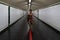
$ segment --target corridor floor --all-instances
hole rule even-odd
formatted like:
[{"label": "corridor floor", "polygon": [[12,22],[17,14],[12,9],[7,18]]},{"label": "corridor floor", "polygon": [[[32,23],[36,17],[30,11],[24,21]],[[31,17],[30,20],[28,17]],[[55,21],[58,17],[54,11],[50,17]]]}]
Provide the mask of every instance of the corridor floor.
[{"label": "corridor floor", "polygon": [[0,36],[0,40],[28,40],[28,34],[27,36],[28,32],[27,34],[28,30],[27,32],[28,28],[27,23],[26,16],[25,16],[22,18],[16,23],[10,27],[10,32],[8,34],[8,30],[1,35]]},{"label": "corridor floor", "polygon": [[[0,40],[25,40],[29,40],[29,37],[28,32],[29,34],[28,29],[28,25],[27,27],[28,23],[27,25],[27,19],[25,15],[23,18],[22,18],[16,23],[14,25],[10,27],[10,33],[8,33],[8,30],[1,35],[0,36]],[[57,33],[52,29],[45,24],[41,22],[41,21],[34,17],[33,18],[34,21],[32,22],[34,22],[32,26],[32,30],[33,34],[32,37],[33,35],[33,40],[60,40],[60,34]],[[9,38],[10,38],[11,39],[9,39]]]},{"label": "corridor floor", "polygon": [[32,28],[33,34],[33,40],[60,40],[60,34],[56,33],[56,31],[51,28],[49,28],[51,27],[45,24],[41,21],[39,20],[35,17],[33,17],[34,21],[34,24]]}]

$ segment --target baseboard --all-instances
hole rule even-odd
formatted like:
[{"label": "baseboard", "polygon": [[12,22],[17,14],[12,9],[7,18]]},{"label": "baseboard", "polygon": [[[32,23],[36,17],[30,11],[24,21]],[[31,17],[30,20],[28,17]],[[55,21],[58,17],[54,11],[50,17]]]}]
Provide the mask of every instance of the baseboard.
[{"label": "baseboard", "polygon": [[1,35],[5,32],[10,29],[10,27],[14,25],[16,23],[21,19],[25,16],[23,16],[20,18],[9,26],[0,32],[0,36]]},{"label": "baseboard", "polygon": [[48,27],[52,29],[57,33],[60,35],[60,31],[59,31],[48,24],[38,18],[39,17],[33,16],[36,18],[40,21],[47,25]]}]

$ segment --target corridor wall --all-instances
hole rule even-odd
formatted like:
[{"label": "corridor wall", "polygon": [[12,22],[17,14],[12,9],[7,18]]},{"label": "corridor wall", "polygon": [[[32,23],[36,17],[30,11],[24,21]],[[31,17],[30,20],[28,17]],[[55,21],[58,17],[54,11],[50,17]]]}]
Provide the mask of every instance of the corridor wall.
[{"label": "corridor wall", "polygon": [[23,11],[22,10],[11,7],[10,8],[10,24],[14,23],[14,22],[23,16]]},{"label": "corridor wall", "polygon": [[37,10],[36,10],[32,12],[34,16],[38,17],[38,14],[37,16],[38,12]]},{"label": "corridor wall", "polygon": [[8,25],[8,6],[1,4],[0,5],[0,31],[1,31],[7,27]]},{"label": "corridor wall", "polygon": [[[0,32],[6,28],[8,27],[8,13],[9,15],[8,10],[8,6],[3,4],[0,4]],[[20,18],[26,14],[26,11],[21,10],[16,8],[10,7],[10,26],[12,24]]]},{"label": "corridor wall", "polygon": [[60,5],[57,5],[43,9],[39,9],[39,19],[40,19],[46,23],[50,25],[54,28],[58,30],[59,32],[60,30]]}]

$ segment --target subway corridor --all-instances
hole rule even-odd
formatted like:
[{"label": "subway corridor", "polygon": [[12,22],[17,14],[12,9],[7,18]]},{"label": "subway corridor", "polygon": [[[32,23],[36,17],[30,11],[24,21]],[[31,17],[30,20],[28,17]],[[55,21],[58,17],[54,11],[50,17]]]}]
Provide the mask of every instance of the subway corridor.
[{"label": "subway corridor", "polygon": [[[8,29],[7,28],[7,32],[6,30],[3,34],[0,35],[0,40],[29,40],[29,31],[27,21],[27,16],[23,16],[21,19],[10,27],[10,33]],[[32,38],[34,40],[60,40],[60,34],[58,33],[47,25],[43,23],[43,22],[39,20],[35,17],[33,17],[33,21],[32,30],[32,35],[33,33]],[[9,32],[9,33],[8,34],[8,32]]]},{"label": "subway corridor", "polygon": [[60,0],[0,0],[0,40],[60,40]]}]

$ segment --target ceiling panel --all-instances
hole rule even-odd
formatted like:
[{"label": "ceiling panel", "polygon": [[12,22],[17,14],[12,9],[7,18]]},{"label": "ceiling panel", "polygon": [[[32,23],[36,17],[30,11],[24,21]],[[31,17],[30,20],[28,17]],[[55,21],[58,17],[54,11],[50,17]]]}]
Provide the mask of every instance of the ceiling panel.
[{"label": "ceiling panel", "polygon": [[60,2],[60,0],[33,0],[33,2],[41,3],[46,5],[54,3]]},{"label": "ceiling panel", "polygon": [[[32,0],[32,1],[31,5],[32,3],[31,9],[34,10],[47,7],[50,5],[60,2],[60,0]],[[28,10],[28,0],[0,0],[1,1],[8,4],[13,6],[17,8],[23,9],[24,10]]]}]

